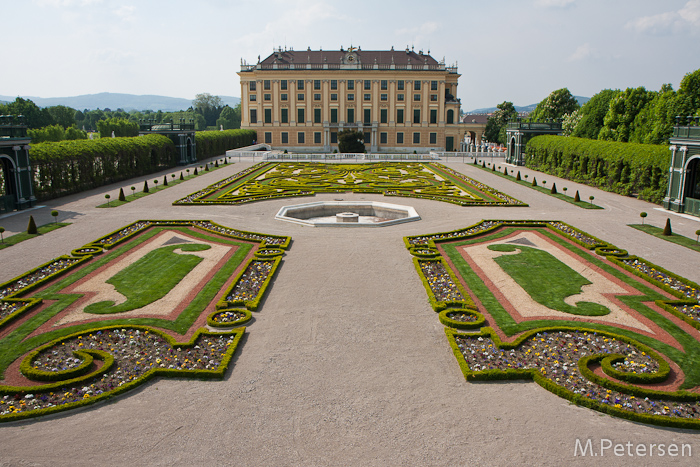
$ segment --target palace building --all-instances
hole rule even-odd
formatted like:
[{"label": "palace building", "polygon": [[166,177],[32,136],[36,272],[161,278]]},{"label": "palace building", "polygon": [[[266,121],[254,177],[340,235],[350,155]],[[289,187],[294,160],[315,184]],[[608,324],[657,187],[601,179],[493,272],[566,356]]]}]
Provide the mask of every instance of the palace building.
[{"label": "palace building", "polygon": [[239,72],[241,87],[241,128],[257,130],[258,143],[266,143],[277,149],[288,149],[297,152],[331,152],[337,148],[337,133],[345,129],[363,131],[366,150],[370,152],[397,153],[457,150],[466,133],[470,133],[473,141],[480,140],[485,125],[460,123],[460,100],[456,98],[459,74],[456,66],[446,66],[444,60],[439,62],[429,55],[408,49],[400,50],[366,51],[352,47],[345,49],[331,51],[317,50],[298,51],[277,49],[268,57],[254,65],[243,63]]}]

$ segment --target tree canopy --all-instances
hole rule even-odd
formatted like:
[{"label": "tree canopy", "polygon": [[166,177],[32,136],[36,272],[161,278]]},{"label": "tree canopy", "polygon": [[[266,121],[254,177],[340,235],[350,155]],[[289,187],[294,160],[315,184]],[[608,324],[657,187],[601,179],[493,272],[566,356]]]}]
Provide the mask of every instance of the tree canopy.
[{"label": "tree canopy", "polygon": [[338,149],[340,153],[365,153],[364,138],[364,134],[360,131],[350,129],[346,129],[337,133],[338,141]]},{"label": "tree canopy", "polygon": [[518,114],[512,102],[506,101],[498,105],[496,110],[487,122],[484,135],[487,141],[493,142],[497,142],[502,145],[507,144],[506,131],[507,124],[509,120],[516,118]]},{"label": "tree canopy", "polygon": [[563,118],[567,114],[572,113],[580,107],[576,99],[566,87],[552,92],[549,96],[539,103],[534,111],[530,114],[529,121],[545,121],[550,119],[555,120]]}]

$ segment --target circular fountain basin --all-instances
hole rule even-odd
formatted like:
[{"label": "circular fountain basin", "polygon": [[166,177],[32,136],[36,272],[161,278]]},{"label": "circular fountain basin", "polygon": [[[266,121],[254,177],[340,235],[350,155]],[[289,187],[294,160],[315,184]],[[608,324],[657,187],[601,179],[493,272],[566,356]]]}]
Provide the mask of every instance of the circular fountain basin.
[{"label": "circular fountain basin", "polygon": [[320,201],[315,202],[281,207],[275,218],[279,220],[310,226],[325,227],[381,227],[420,220],[420,216],[413,207],[373,201]]}]

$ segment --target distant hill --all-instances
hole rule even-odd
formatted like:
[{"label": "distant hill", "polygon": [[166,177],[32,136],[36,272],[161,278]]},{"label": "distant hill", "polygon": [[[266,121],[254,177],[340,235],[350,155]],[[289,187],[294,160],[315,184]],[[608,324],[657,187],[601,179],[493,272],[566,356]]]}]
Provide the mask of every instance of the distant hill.
[{"label": "distant hill", "polygon": [[[528,113],[534,111],[538,104],[538,103],[525,106],[514,106],[517,112],[521,113],[526,112]],[[495,112],[497,109],[497,107],[491,107],[489,108],[485,108],[477,109],[466,112],[467,113],[482,114]],[[580,105],[582,106],[591,99],[588,97],[574,96]]]},{"label": "distant hill", "polygon": [[[46,98],[31,96],[19,96],[31,100],[40,107],[48,107],[58,105],[64,105],[79,110],[106,109],[115,110],[120,108],[126,111],[133,110],[173,111],[186,110],[192,105],[192,99],[188,99],[154,95],[138,95],[106,92],[104,93],[92,94],[69,97],[56,97]],[[229,96],[219,96],[225,105],[234,107],[240,102],[240,98]],[[13,102],[17,96],[0,96],[0,101]]]}]

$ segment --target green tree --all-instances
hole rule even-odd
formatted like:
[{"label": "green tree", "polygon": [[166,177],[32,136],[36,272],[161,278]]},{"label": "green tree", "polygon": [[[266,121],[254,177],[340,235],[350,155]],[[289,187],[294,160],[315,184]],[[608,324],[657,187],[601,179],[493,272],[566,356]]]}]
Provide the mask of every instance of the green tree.
[{"label": "green tree", "polygon": [[0,114],[6,115],[23,116],[25,117],[25,122],[28,128],[36,129],[51,125],[54,123],[52,116],[46,108],[43,109],[37,106],[33,101],[19,97],[17,97],[15,101],[4,105],[0,105]]},{"label": "green tree", "polygon": [[497,106],[497,109],[492,116],[488,119],[485,130],[485,139],[491,142],[497,142],[503,145],[507,144],[506,129],[508,121],[516,118],[518,114],[514,106],[511,102],[505,101]]},{"label": "green tree", "polygon": [[654,96],[636,116],[633,123],[629,140],[631,142],[650,144],[662,144],[666,143],[672,134],[674,124],[677,113],[677,107],[678,101],[677,94],[672,88],[670,84],[664,84],[659,92],[654,94]]},{"label": "green tree", "polygon": [[360,131],[350,129],[346,129],[337,133],[338,141],[338,149],[340,153],[365,153],[364,138],[364,134]]},{"label": "green tree", "polygon": [[680,116],[700,115],[700,69],[699,69],[691,73],[686,74],[682,80],[677,95],[677,99],[675,111]]},{"label": "green tree", "polygon": [[192,106],[195,112],[203,116],[207,126],[215,126],[218,119],[223,108],[222,100],[219,96],[215,96],[207,93],[196,94],[195,98],[192,102]]},{"label": "green tree", "polygon": [[101,138],[106,138],[111,137],[113,132],[116,137],[125,137],[138,136],[139,127],[138,124],[125,119],[115,118],[110,118],[108,119],[97,121],[97,127]]},{"label": "green tree", "polygon": [[577,101],[567,88],[563,88],[552,92],[549,96],[539,103],[530,116],[530,121],[545,121],[549,119],[559,119],[564,117],[564,115],[572,113],[580,107]]},{"label": "green tree", "polygon": [[216,123],[217,129],[222,125],[225,130],[230,129],[236,129],[240,128],[241,121],[240,108],[240,103],[234,109],[229,106],[224,106]]},{"label": "green tree", "polygon": [[64,129],[72,126],[76,124],[76,110],[72,108],[66,106],[60,105],[49,107],[47,109],[53,119],[54,123],[61,125]]},{"label": "green tree", "polygon": [[611,100],[622,92],[619,90],[606,89],[597,93],[587,102],[582,106],[579,112],[581,117],[572,134],[572,136],[591,139],[597,139],[601,129],[604,125],[604,118],[608,111]]},{"label": "green tree", "polygon": [[628,142],[633,128],[633,123],[637,115],[656,94],[648,91],[643,87],[637,88],[628,88],[610,101],[609,108],[604,119],[604,125],[599,134],[598,139],[624,142]]}]

